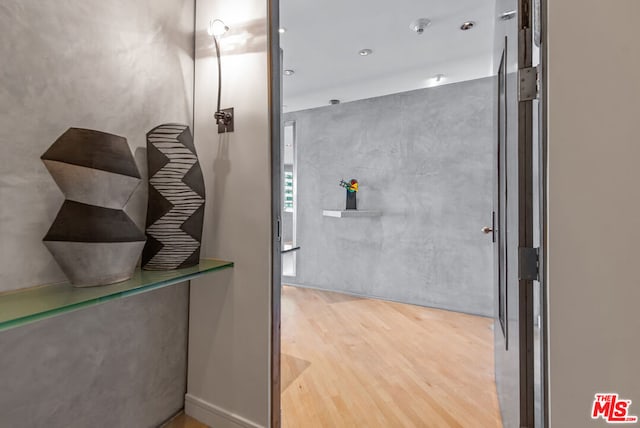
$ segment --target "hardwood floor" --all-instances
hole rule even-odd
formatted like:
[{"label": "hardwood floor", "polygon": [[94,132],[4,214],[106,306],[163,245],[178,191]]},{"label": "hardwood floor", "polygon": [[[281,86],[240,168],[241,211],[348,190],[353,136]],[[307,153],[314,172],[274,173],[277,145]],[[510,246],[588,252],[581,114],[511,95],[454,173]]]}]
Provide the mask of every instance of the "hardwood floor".
[{"label": "hardwood floor", "polygon": [[369,428],[422,427],[462,427],[485,428],[502,427],[494,379],[492,319],[409,305],[354,297],[346,295],[284,286],[282,297],[282,428],[347,427]]},{"label": "hardwood floor", "polygon": [[209,428],[208,426],[203,424],[196,420],[188,416],[183,413],[181,413],[166,424],[161,427],[164,428]]}]

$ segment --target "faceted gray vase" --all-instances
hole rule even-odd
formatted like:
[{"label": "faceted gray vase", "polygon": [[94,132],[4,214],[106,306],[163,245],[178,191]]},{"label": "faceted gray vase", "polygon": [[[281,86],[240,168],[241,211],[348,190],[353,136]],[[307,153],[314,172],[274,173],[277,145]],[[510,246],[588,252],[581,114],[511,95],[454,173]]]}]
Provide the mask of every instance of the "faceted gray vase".
[{"label": "faceted gray vase", "polygon": [[77,287],[104,285],[131,279],[146,240],[144,233],[140,230],[124,211],[124,207],[140,181],[140,175],[125,138],[93,130],[70,128],[42,155],[41,159],[66,198],[56,218],[44,239],[44,243],[72,284]]}]

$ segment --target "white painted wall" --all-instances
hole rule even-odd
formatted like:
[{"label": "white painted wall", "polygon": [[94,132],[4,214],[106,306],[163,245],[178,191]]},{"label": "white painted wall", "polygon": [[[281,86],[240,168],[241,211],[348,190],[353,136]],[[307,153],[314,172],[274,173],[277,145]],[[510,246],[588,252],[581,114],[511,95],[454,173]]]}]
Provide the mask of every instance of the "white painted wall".
[{"label": "white painted wall", "polygon": [[548,0],[549,134],[549,271],[550,413],[552,428],[607,426],[604,422],[590,420],[591,406],[595,392],[617,392],[624,398],[633,400],[632,414],[640,416],[640,378],[638,366],[640,359],[640,277],[639,273],[640,213],[640,82],[640,54],[637,20],[640,15],[640,2],[633,0],[610,2],[595,0]]},{"label": "white painted wall", "polygon": [[[195,142],[200,156],[207,189],[207,199],[204,234],[204,256],[234,260],[235,268],[192,282],[191,299],[188,391],[186,402],[187,413],[216,428],[244,426],[267,426],[269,414],[270,278],[270,223],[270,157],[268,75],[267,4],[265,0],[196,1]],[[213,118],[217,87],[217,69],[213,44],[206,31],[210,19],[222,18],[232,29],[223,39],[223,107],[235,107],[235,133],[220,138]]]},{"label": "white painted wall", "polygon": [[[634,21],[640,13],[638,0],[620,0],[614,4],[592,0],[549,0],[548,42],[549,46],[549,257],[550,420],[553,428],[605,426],[590,419],[591,403],[596,392],[614,391],[635,402],[630,409],[640,415],[640,380],[637,375],[640,288],[636,265],[640,238],[640,180],[638,132],[640,85],[636,72],[640,67]],[[268,418],[269,324],[269,192],[268,93],[266,20],[267,6],[264,0],[219,0],[214,4],[197,2],[196,112],[195,134],[208,188],[207,218],[205,228],[205,255],[235,260],[235,269],[193,283],[192,294],[188,412],[214,426],[266,426]],[[208,19],[221,17],[246,36],[225,59],[224,105],[236,107],[236,133],[221,141],[214,130],[215,60],[205,32]]]}]

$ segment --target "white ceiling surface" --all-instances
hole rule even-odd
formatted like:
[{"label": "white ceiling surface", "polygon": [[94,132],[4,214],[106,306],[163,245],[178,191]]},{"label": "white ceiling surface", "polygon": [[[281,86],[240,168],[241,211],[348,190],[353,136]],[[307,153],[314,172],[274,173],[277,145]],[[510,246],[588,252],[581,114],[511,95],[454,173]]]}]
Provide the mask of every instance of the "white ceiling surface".
[{"label": "white ceiling surface", "polygon": [[[288,30],[280,36],[284,55],[284,69],[294,69],[296,74],[282,77],[285,111],[293,111],[327,105],[330,99],[338,99],[345,102],[489,76],[493,74],[492,67],[493,37],[495,17],[495,0],[280,0],[281,26]],[[432,22],[421,36],[409,29],[409,24],[419,18],[429,18]],[[460,31],[460,25],[467,20],[476,21],[476,26],[468,31]],[[374,50],[372,55],[362,57],[357,52],[366,48]],[[438,83],[432,78],[438,74],[445,74],[444,79]]]}]

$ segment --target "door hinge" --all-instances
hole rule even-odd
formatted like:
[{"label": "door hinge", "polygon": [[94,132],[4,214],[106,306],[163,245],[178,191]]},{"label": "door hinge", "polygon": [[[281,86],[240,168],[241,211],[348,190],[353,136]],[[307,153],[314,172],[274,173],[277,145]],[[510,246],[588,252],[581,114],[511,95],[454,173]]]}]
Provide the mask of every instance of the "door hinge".
[{"label": "door hinge", "polygon": [[519,280],[526,280],[535,281],[539,280],[539,248],[519,247]]},{"label": "door hinge", "polygon": [[518,101],[528,101],[538,99],[539,88],[538,75],[539,77],[538,68],[536,67],[528,67],[530,68],[518,69]]}]

